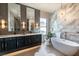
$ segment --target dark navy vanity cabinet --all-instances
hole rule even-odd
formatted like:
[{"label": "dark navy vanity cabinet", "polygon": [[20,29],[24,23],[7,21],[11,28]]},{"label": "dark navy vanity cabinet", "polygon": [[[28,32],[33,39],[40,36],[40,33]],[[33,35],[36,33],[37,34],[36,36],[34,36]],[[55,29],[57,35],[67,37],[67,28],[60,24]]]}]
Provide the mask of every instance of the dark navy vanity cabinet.
[{"label": "dark navy vanity cabinet", "polygon": [[4,52],[11,51],[9,52],[14,51],[21,49],[22,48],[27,48],[32,47],[38,45],[42,44],[41,43],[42,38],[41,34],[37,34],[39,35],[34,35],[22,36],[18,36],[14,37],[16,36],[12,37],[0,38],[0,52]]}]

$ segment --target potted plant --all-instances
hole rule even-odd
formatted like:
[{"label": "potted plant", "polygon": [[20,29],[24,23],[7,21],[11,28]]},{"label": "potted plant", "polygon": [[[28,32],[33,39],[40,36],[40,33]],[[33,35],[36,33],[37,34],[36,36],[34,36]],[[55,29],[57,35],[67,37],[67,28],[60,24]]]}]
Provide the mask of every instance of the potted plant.
[{"label": "potted plant", "polygon": [[48,32],[47,37],[47,39],[51,39],[51,38],[53,34],[50,32]]},{"label": "potted plant", "polygon": [[50,44],[52,36],[53,37],[55,37],[55,33],[48,32],[47,36],[46,43],[48,46]]}]

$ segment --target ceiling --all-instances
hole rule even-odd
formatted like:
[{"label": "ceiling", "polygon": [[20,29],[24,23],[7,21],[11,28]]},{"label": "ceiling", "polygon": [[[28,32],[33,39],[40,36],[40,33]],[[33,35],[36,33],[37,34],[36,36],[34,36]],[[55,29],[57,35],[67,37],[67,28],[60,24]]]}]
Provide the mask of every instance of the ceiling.
[{"label": "ceiling", "polygon": [[56,10],[61,7],[61,3],[23,3],[21,4],[26,5],[40,10],[43,11],[51,13],[55,10]]}]

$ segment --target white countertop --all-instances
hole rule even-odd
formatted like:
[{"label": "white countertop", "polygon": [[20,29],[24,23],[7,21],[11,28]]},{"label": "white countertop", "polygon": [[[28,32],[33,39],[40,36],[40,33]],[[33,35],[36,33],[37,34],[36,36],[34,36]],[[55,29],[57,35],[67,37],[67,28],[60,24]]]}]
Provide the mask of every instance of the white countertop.
[{"label": "white countertop", "polygon": [[0,39],[1,38],[13,37],[24,36],[28,36],[41,34],[42,33],[28,33],[26,34],[21,34],[9,35],[0,35]]}]

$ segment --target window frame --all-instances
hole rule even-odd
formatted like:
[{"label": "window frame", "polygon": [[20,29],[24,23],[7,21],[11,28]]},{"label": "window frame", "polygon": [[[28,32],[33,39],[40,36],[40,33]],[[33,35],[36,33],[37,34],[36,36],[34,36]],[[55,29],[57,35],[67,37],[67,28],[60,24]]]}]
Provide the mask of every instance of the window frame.
[{"label": "window frame", "polygon": [[[45,28],[46,29],[44,34],[43,32],[42,34],[46,35],[47,30],[47,26],[46,22],[47,24],[47,19],[45,18],[40,18],[40,32],[42,32],[41,29],[41,28]],[[41,20],[45,20],[45,23],[42,21]],[[43,25],[43,23],[44,23],[44,24]]]}]

